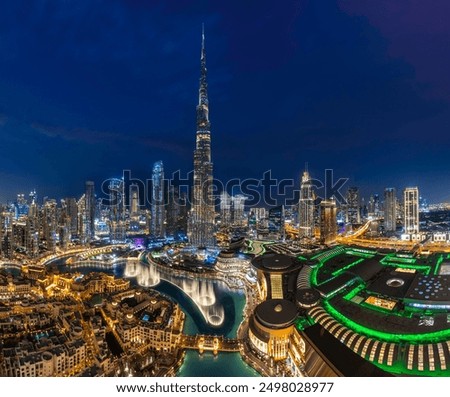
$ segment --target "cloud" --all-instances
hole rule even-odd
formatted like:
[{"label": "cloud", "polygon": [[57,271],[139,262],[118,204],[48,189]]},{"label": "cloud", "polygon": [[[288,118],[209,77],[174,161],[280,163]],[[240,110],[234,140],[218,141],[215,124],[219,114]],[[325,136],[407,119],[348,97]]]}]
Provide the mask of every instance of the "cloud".
[{"label": "cloud", "polygon": [[93,130],[82,128],[76,128],[70,129],[60,126],[45,125],[45,124],[35,122],[30,125],[31,127],[43,135],[52,138],[59,138],[68,141],[81,141],[90,144],[95,144],[107,141],[116,141],[124,138],[118,134],[109,132]]},{"label": "cloud", "polygon": [[186,148],[182,145],[175,143],[172,139],[167,141],[160,139],[153,139],[147,136],[142,136],[130,135],[113,132],[94,130],[83,128],[68,128],[61,126],[48,125],[37,122],[32,122],[31,127],[46,137],[60,139],[68,141],[80,142],[93,145],[100,144],[105,144],[114,145],[121,147],[125,144],[131,143],[140,146],[144,146],[148,148],[158,149],[180,155],[186,154]]}]

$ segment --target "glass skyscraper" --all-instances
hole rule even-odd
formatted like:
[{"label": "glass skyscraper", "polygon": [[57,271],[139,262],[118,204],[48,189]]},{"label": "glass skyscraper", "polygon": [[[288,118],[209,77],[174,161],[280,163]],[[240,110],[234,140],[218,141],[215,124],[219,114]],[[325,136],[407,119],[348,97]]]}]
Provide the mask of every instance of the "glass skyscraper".
[{"label": "glass skyscraper", "polygon": [[308,171],[304,170],[301,182],[299,205],[299,238],[314,238],[314,196],[313,194],[311,178]]},{"label": "glass skyscraper", "polygon": [[155,237],[161,238],[165,236],[165,211],[164,188],[164,170],[162,161],[158,161],[154,163],[152,174],[152,186],[151,223],[151,234]]},{"label": "glass skyscraper", "polygon": [[196,109],[197,115],[196,148],[194,152],[194,181],[192,200],[192,205],[189,222],[188,237],[191,244],[198,247],[210,247],[215,245],[215,214],[213,192],[212,188],[213,176],[213,164],[211,160],[211,140],[209,114],[209,108],[207,92],[207,75],[204,31],[202,31],[201,62],[201,71],[199,93],[199,102]]}]

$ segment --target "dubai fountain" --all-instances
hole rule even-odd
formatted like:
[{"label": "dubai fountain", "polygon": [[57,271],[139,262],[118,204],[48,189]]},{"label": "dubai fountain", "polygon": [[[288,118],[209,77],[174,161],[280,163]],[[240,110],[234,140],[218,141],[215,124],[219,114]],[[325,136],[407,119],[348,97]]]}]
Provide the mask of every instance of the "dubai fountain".
[{"label": "dubai fountain", "polygon": [[218,327],[223,324],[225,316],[224,308],[216,298],[213,281],[199,278],[191,279],[183,275],[171,273],[169,269],[165,269],[150,263],[144,263],[141,261],[127,261],[124,270],[124,276],[136,278],[137,283],[141,286],[146,287],[153,287],[159,284],[161,280],[166,281],[179,288],[192,300],[199,310],[207,323],[212,326]]},{"label": "dubai fountain", "polygon": [[[214,283],[211,279],[194,278],[189,274],[183,274],[178,271],[176,275],[170,270],[156,265],[150,261],[144,260],[145,254],[141,254],[140,258],[113,258],[108,256],[85,259],[77,259],[70,264],[70,269],[81,269],[87,266],[98,269],[110,269],[116,266],[124,266],[124,276],[128,278],[135,278],[139,286],[146,287],[155,287],[163,280],[168,282],[182,290],[194,303],[208,324],[215,327],[219,327],[223,324],[225,316],[224,308],[217,299],[214,288]],[[216,280],[215,283],[223,283]]]}]

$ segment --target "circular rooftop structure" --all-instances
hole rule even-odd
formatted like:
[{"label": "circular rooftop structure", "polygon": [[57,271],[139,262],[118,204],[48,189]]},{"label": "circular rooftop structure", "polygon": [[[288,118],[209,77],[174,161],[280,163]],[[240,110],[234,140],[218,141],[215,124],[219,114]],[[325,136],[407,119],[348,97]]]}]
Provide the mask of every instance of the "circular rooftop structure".
[{"label": "circular rooftop structure", "polygon": [[220,258],[232,258],[236,257],[236,252],[232,250],[221,250],[218,256]]},{"label": "circular rooftop structure", "polygon": [[300,266],[300,264],[296,258],[281,254],[270,253],[263,255],[257,257],[252,260],[252,265],[256,268],[266,272],[282,273],[287,272],[298,269]]},{"label": "circular rooftop structure", "polygon": [[261,324],[269,328],[276,329],[284,328],[288,327],[294,323],[297,317],[297,309],[295,304],[290,301],[282,299],[269,299],[258,305],[255,310],[255,317]]},{"label": "circular rooftop structure", "polygon": [[405,283],[406,282],[402,279],[397,277],[393,278],[391,278],[386,281],[386,285],[390,286],[391,287],[398,288],[404,285]]},{"label": "circular rooftop structure", "polygon": [[319,292],[312,288],[302,288],[297,290],[296,295],[297,304],[302,308],[310,308],[316,305],[320,302],[321,296]]}]

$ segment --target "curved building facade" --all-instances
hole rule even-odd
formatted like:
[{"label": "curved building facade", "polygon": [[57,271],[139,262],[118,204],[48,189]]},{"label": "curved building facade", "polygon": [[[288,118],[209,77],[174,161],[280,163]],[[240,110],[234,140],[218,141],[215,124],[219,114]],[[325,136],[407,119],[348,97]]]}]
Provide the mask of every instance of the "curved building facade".
[{"label": "curved building facade", "polygon": [[257,286],[259,295],[261,299],[289,299],[294,297],[295,293],[297,276],[302,264],[295,258],[287,255],[270,253],[252,259],[252,265],[257,271],[257,278],[258,282]]},{"label": "curved building facade", "polygon": [[249,339],[252,346],[259,354],[272,358],[274,361],[285,360],[288,356],[290,338],[294,331],[294,326],[297,315],[297,309],[294,303],[288,300],[280,299],[270,299],[263,302],[257,306],[252,317],[250,318],[249,329]]}]

